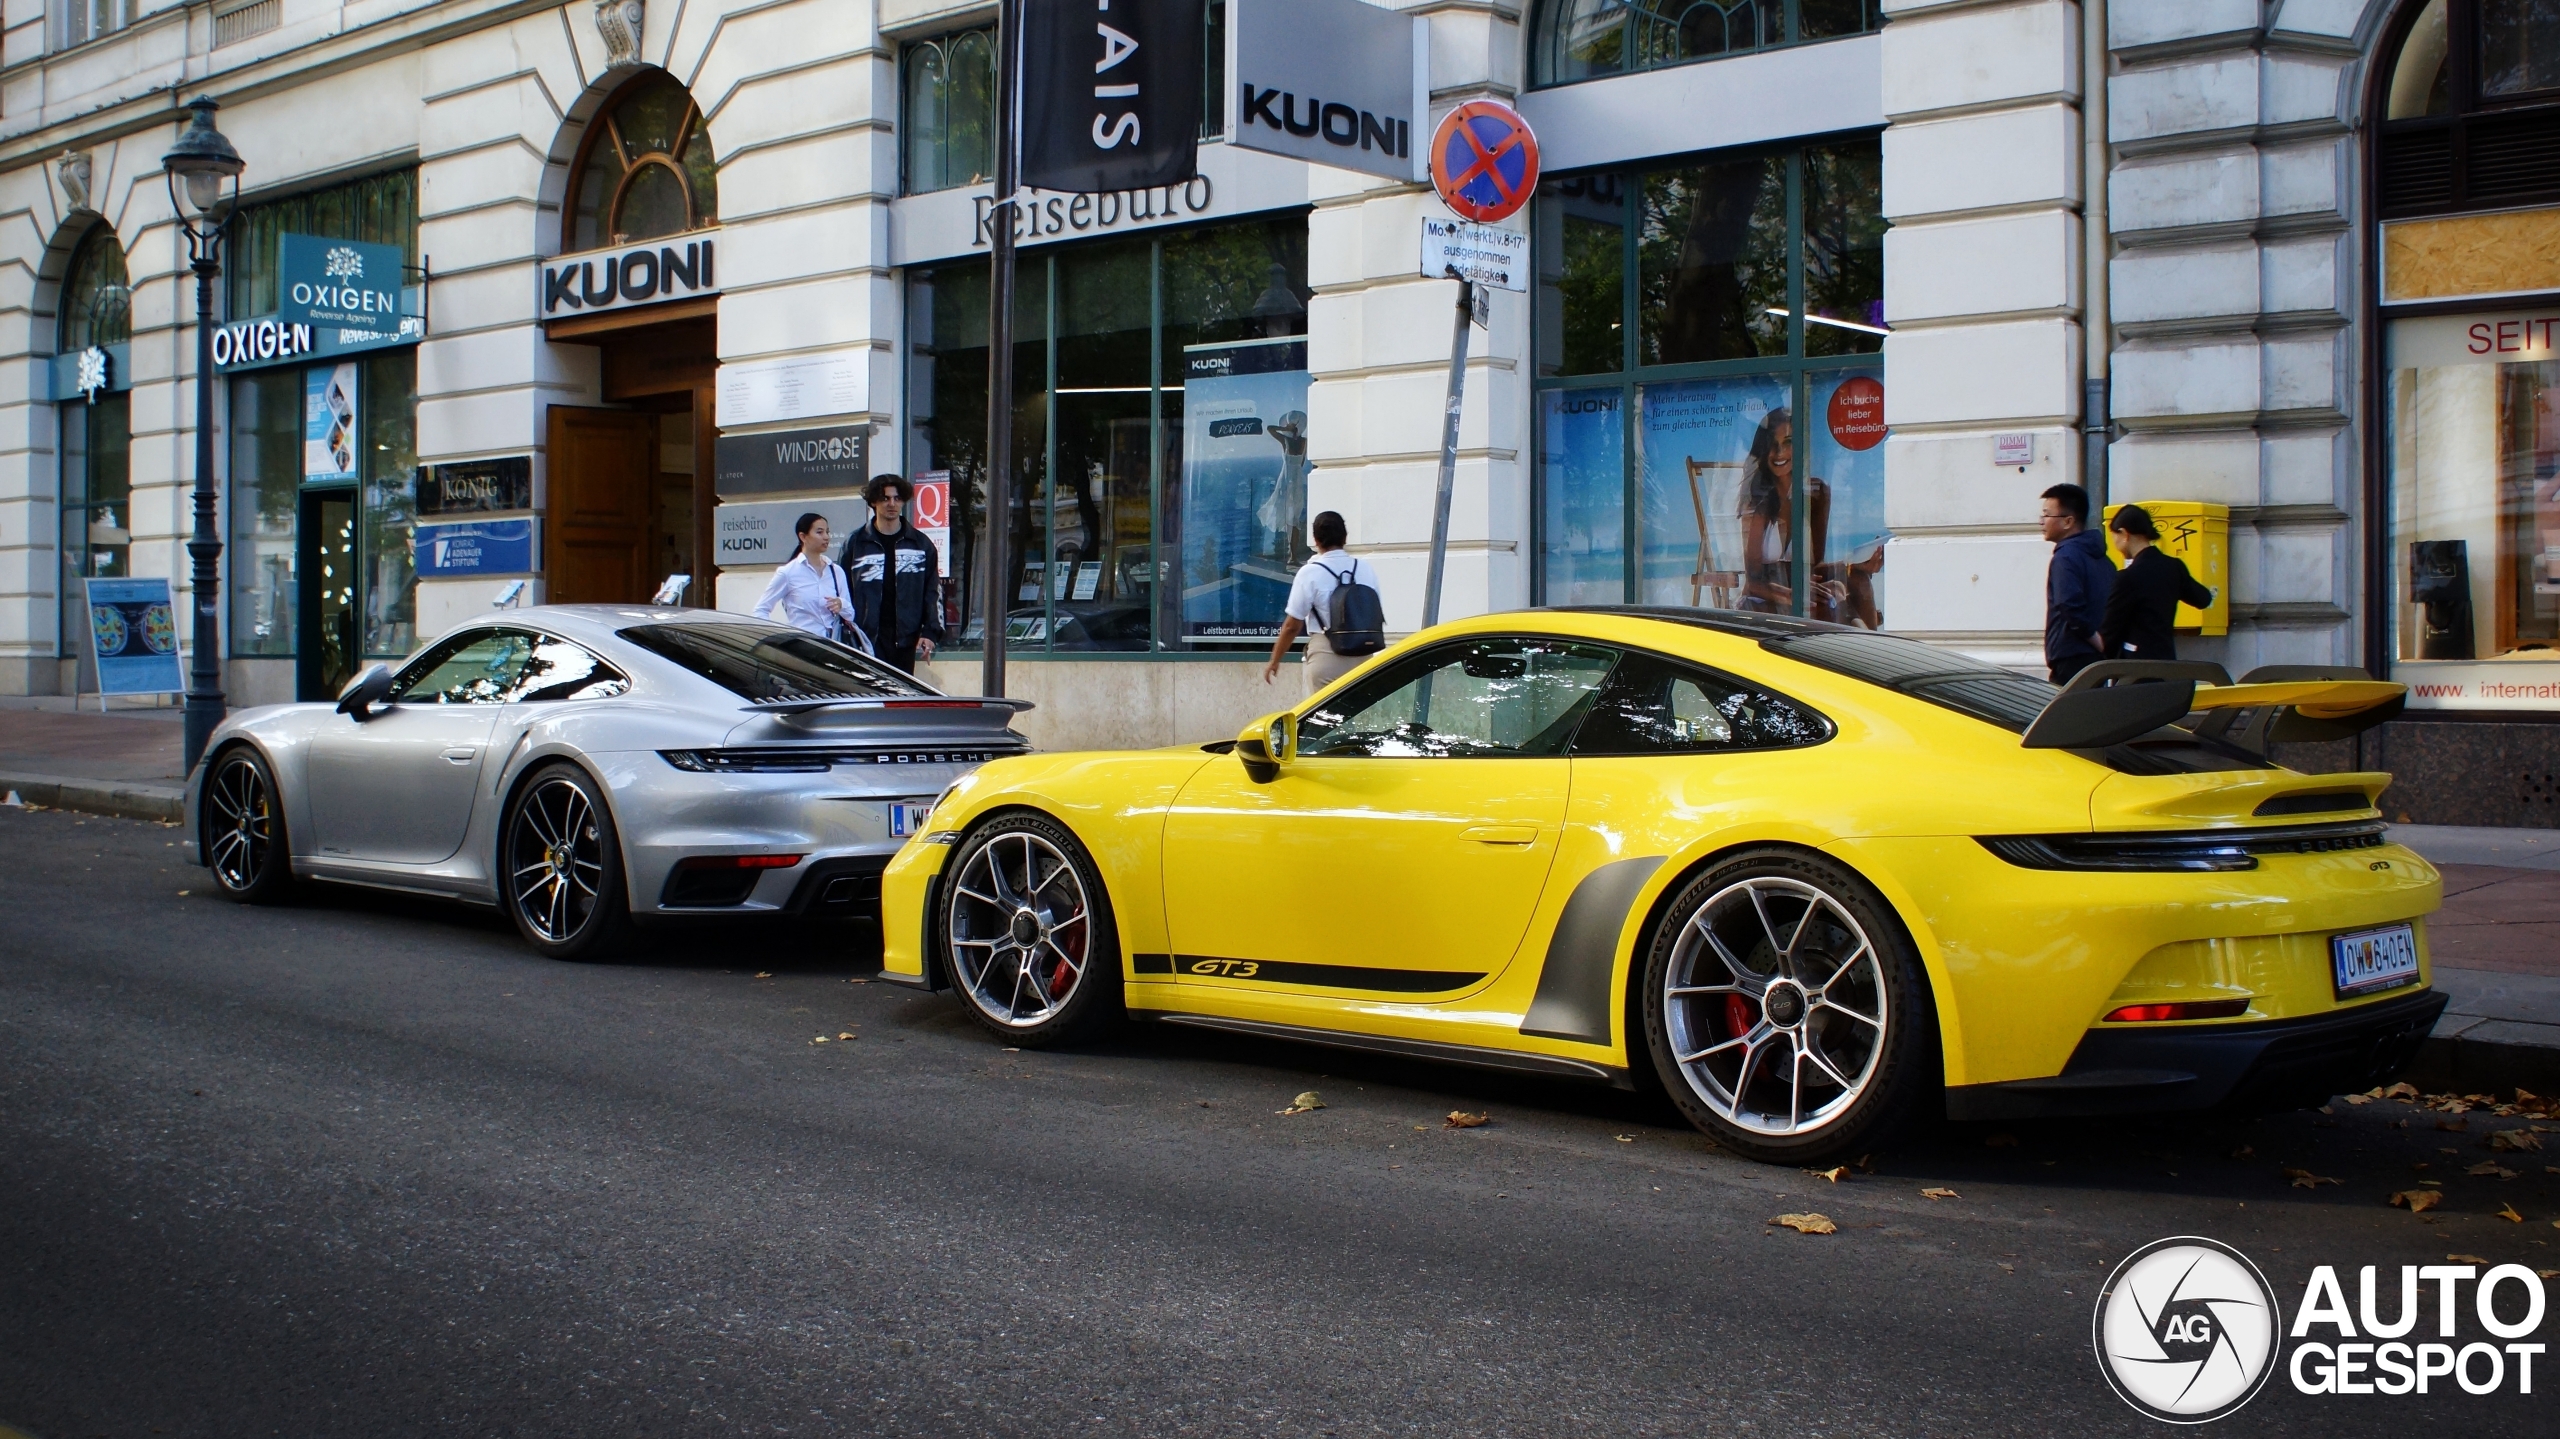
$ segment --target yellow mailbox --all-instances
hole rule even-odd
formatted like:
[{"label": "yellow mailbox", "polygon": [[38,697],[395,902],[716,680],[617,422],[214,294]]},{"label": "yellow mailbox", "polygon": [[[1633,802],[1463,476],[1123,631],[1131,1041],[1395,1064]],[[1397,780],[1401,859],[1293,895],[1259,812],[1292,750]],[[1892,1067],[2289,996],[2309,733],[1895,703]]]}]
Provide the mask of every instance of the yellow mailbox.
[{"label": "yellow mailbox", "polygon": [[[2176,612],[2175,627],[2178,631],[2213,636],[2227,635],[2229,629],[2230,595],[2227,506],[2203,502],[2179,501],[2138,502],[2151,517],[2160,534],[2159,547],[2184,563],[2193,578],[2216,592],[2211,608],[2202,611],[2181,603]],[[2107,551],[2111,562],[2121,569],[2123,561],[2110,540]],[[2112,505],[2102,512],[2109,523],[2122,505]]]}]

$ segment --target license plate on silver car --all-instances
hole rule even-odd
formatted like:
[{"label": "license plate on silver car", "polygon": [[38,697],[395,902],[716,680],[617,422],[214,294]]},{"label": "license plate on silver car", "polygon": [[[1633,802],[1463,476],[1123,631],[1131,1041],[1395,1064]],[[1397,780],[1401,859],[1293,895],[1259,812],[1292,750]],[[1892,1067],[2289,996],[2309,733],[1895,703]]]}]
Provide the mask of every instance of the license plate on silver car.
[{"label": "license plate on silver car", "polygon": [[926,823],[934,807],[933,801],[920,802],[893,802],[889,807],[890,838],[906,838],[920,831]]},{"label": "license plate on silver car", "polygon": [[2412,925],[2402,924],[2385,928],[2335,936],[2331,939],[2336,998],[2343,999],[2363,996],[2418,983],[2419,969]]}]

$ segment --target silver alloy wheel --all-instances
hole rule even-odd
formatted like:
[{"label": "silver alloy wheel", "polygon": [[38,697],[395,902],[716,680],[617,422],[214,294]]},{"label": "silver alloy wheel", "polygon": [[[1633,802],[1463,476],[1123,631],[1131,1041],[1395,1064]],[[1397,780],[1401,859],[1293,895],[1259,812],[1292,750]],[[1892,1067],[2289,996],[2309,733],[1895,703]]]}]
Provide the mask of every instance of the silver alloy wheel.
[{"label": "silver alloy wheel", "polygon": [[975,850],[958,875],[948,911],[947,949],[958,982],[981,1012],[1009,1028],[1031,1028],[1055,1016],[1072,1000],[1084,976],[1090,945],[1091,913],[1084,885],[1075,865],[1054,845],[1035,833],[1003,832]]},{"label": "silver alloy wheel", "polygon": [[520,800],[510,834],[509,854],[512,900],[523,923],[544,941],[560,944],[580,932],[597,905],[602,889],[604,872],[601,827],[584,789],[567,778],[544,779]]},{"label": "silver alloy wheel", "polygon": [[1731,883],[1700,906],[1683,928],[1665,972],[1663,1017],[1676,1062],[1693,1091],[1720,1117],[1753,1133],[1787,1137],[1818,1131],[1846,1112],[1866,1090],[1883,1055],[1890,1015],[1881,955],[1862,927],[1839,901],[1817,886],[1791,879],[1759,876]]},{"label": "silver alloy wheel", "polygon": [[257,762],[244,754],[235,754],[217,771],[205,792],[210,813],[208,863],[225,890],[245,891],[255,885],[270,861],[274,827],[274,809],[271,791]]}]

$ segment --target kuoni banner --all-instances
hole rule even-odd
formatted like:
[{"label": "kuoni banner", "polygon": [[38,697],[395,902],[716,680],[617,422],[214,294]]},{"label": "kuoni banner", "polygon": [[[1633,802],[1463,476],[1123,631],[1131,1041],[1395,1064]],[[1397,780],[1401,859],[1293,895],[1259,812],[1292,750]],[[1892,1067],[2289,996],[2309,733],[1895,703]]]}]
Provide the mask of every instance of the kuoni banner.
[{"label": "kuoni banner", "polygon": [[1311,552],[1307,531],[1307,357],[1304,337],[1186,347],[1181,500],[1182,629],[1186,640],[1266,640],[1278,633],[1295,572]]}]

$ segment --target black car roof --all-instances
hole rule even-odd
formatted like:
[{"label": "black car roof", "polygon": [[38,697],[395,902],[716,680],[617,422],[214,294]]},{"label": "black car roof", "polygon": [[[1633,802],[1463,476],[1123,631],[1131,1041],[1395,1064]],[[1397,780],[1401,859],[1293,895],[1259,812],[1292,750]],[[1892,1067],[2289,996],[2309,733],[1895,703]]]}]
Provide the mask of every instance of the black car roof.
[{"label": "black car roof", "polygon": [[1631,605],[1601,606],[1543,606],[1544,612],[1622,617],[1678,624],[1754,640],[1778,639],[1855,630],[1854,626],[1762,612]]}]

